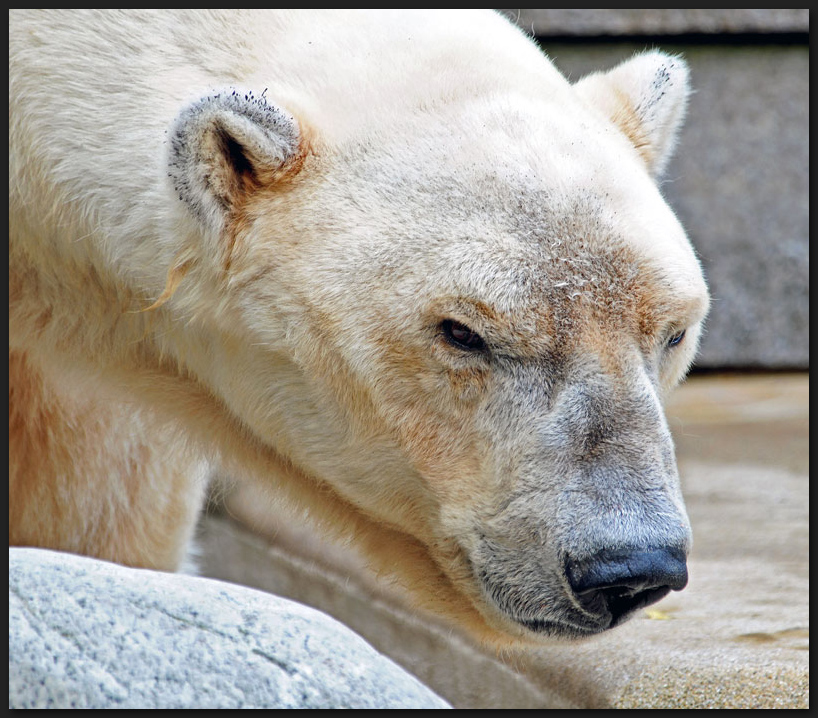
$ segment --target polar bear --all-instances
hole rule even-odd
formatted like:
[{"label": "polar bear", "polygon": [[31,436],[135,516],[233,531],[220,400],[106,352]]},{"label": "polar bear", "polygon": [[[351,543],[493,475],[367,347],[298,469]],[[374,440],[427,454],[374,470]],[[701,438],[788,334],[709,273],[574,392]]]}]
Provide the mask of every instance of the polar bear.
[{"label": "polar bear", "polygon": [[489,642],[589,636],[609,628],[687,582],[686,557],[691,539],[662,401],[692,363],[709,298],[696,254],[657,185],[675,144],[689,92],[688,69],[680,58],[652,51],[571,84],[521,31],[490,11],[11,10],[9,14],[9,544],[49,547],[142,567],[173,570],[183,561],[211,468],[260,481],[313,516],[327,531],[355,540],[378,569],[404,582],[418,601]]}]

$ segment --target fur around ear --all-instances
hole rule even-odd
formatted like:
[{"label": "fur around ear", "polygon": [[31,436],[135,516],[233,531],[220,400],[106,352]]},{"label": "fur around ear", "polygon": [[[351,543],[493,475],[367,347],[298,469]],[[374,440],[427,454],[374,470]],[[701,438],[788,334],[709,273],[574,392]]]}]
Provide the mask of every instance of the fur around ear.
[{"label": "fur around ear", "polygon": [[607,72],[594,73],[577,82],[575,88],[586,101],[600,110],[628,137],[643,157],[652,175],[657,178],[661,176],[673,152],[684,117],[690,92],[688,66],[682,58],[656,51],[638,55]]},{"label": "fur around ear", "polygon": [[171,132],[170,143],[169,173],[179,197],[202,223],[218,232],[223,228],[226,219],[242,206],[247,197],[262,186],[268,186],[297,171],[303,158],[301,129],[294,117],[282,109],[268,103],[263,95],[232,89],[207,96],[191,104],[180,113]]}]

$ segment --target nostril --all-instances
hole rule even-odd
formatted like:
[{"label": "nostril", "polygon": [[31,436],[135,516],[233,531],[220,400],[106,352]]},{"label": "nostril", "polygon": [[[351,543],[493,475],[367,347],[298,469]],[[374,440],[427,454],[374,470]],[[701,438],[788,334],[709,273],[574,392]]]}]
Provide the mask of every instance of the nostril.
[{"label": "nostril", "polygon": [[570,560],[566,561],[566,575],[571,587],[584,609],[603,618],[610,614],[610,625],[616,625],[632,612],[656,602],[673,590],[681,590],[687,584],[688,578],[685,551],[674,548],[604,551],[589,559],[578,561]]}]

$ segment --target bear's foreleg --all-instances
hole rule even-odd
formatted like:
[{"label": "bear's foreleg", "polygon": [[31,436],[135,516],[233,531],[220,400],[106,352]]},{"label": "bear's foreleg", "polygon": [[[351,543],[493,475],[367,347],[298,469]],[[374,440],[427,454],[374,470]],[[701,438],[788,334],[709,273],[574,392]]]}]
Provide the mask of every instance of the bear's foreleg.
[{"label": "bear's foreleg", "polygon": [[175,570],[182,565],[206,488],[206,465],[190,452],[172,426],[158,420],[153,413],[87,381],[78,382],[24,353],[9,351],[9,544],[38,546],[84,554],[133,566]]}]

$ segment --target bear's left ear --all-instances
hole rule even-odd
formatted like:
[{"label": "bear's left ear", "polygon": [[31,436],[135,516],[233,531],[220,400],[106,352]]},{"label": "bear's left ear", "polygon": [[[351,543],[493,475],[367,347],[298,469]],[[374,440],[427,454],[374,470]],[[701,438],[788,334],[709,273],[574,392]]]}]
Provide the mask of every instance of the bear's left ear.
[{"label": "bear's left ear", "polygon": [[292,115],[251,92],[232,89],[204,97],[185,108],[177,119],[170,136],[169,174],[179,195],[199,221],[218,233],[222,230],[227,219],[242,207],[247,198],[261,187],[272,186],[299,171],[304,156],[303,139],[299,124]]},{"label": "bear's left ear", "polygon": [[607,72],[591,74],[577,82],[574,87],[585,100],[602,111],[618,126],[637,148],[654,177],[660,177],[672,154],[684,116],[690,91],[688,66],[682,58],[654,51],[638,55]]}]

